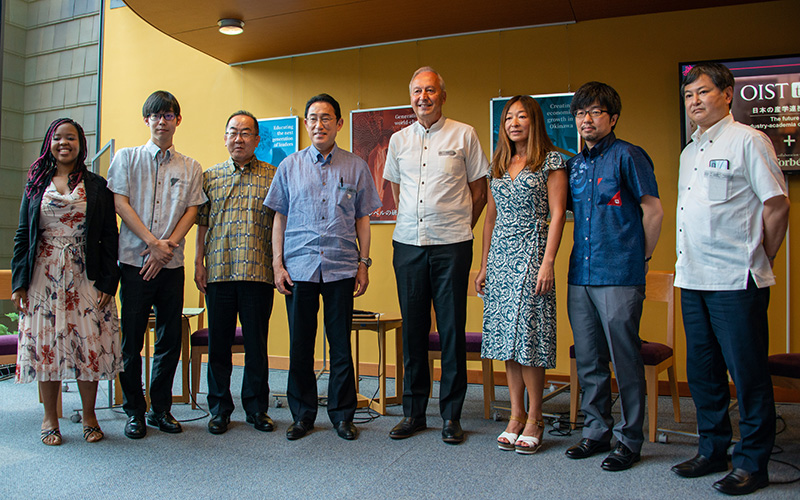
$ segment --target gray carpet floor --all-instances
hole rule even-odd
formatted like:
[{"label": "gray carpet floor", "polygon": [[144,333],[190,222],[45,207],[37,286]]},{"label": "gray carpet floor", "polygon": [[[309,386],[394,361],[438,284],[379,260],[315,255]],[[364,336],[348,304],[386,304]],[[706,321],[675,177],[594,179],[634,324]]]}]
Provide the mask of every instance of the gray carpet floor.
[{"label": "gray carpet floor", "polygon": [[[494,442],[506,423],[483,419],[481,386],[469,385],[462,424],[467,433],[466,443],[455,447],[441,442],[437,399],[431,400],[428,411],[429,430],[407,440],[393,441],[387,435],[402,415],[401,407],[391,407],[387,415],[359,424],[360,439],[350,442],[338,438],[321,407],[314,432],[299,441],[286,441],[285,432],[292,419],[283,399],[273,400],[270,412],[278,427],[274,433],[261,433],[244,423],[244,412],[237,407],[230,430],[220,437],[208,434],[203,411],[176,404],[172,412],[184,425],[184,433],[172,436],[150,428],[145,439],[134,441],[123,436],[125,417],[119,410],[98,410],[98,418],[107,438],[93,445],[82,441],[82,425],[69,421],[70,410],[80,406],[76,387],[63,394],[65,417],[60,423],[64,441],[61,447],[46,447],[38,440],[42,413],[34,384],[19,385],[8,379],[0,383],[0,499],[201,498],[459,498],[626,499],[725,498],[710,487],[723,473],[696,479],[682,479],[669,470],[672,465],[696,454],[695,437],[668,434],[668,443],[645,443],[642,461],[629,471],[613,473],[600,470],[601,455],[576,462],[565,457],[564,450],[580,439],[579,431],[563,437],[548,424],[542,450],[531,457],[498,450]],[[778,405],[778,411],[787,424],[780,421],[775,458],[800,465],[800,405]],[[670,401],[660,398],[660,427],[690,432],[694,430],[694,410],[690,399],[682,399],[683,424],[673,422]],[[750,496],[754,498],[800,498],[800,483],[784,485],[775,484]],[[792,480],[800,473],[782,464],[771,461],[770,472],[772,482]],[[569,412],[569,395],[565,392],[545,403],[545,412],[555,414]],[[269,381],[275,392],[285,392],[287,372],[272,370]],[[365,377],[361,384],[362,393],[372,394],[377,379]],[[107,403],[106,384],[101,383],[97,406]],[[234,369],[234,391],[240,390],[241,370]],[[503,386],[497,389],[498,400],[507,400],[507,390]],[[320,380],[320,393],[324,395],[327,379]]]}]

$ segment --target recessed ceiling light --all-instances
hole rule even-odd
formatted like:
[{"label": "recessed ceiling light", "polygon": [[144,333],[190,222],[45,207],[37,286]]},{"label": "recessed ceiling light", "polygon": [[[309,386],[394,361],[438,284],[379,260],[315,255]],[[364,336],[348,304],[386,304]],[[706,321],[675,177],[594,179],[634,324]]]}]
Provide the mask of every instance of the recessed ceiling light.
[{"label": "recessed ceiling light", "polygon": [[219,32],[228,35],[238,35],[243,33],[244,24],[245,24],[242,20],[231,18],[227,18],[218,20]]}]

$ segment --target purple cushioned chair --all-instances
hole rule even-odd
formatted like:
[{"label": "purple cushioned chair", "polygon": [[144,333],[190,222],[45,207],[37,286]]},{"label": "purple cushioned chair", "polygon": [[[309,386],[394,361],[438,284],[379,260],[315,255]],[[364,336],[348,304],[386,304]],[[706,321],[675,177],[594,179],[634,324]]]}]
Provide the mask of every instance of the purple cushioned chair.
[{"label": "purple cushioned chair", "polygon": [[800,391],[800,353],[787,353],[783,354],[777,354],[769,356],[768,361],[768,369],[773,381],[773,385],[779,386]]},{"label": "purple cushioned chair", "polygon": [[[208,355],[209,330],[204,325],[205,311],[198,316],[198,329],[190,335],[191,362],[191,377],[192,409],[198,408],[196,401],[200,383],[200,372],[203,355]],[[237,327],[232,347],[232,353],[244,353],[244,345],[241,327]],[[204,295],[199,293],[199,307],[204,307]]]},{"label": "purple cushioned chair", "polygon": [[[16,335],[0,335],[0,364],[15,364],[17,356],[17,343],[18,339]],[[11,270],[0,270],[0,300],[10,300],[12,292],[11,288],[12,284]]]}]

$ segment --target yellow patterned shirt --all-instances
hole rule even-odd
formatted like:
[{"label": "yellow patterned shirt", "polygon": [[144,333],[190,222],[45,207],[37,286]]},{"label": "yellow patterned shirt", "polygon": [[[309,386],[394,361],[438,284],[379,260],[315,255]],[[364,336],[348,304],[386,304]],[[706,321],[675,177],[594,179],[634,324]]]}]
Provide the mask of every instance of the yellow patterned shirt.
[{"label": "yellow patterned shirt", "polygon": [[237,281],[255,281],[273,283],[272,255],[271,240],[274,212],[263,204],[276,170],[274,166],[254,158],[248,163],[240,167],[231,158],[203,172],[203,190],[209,200],[198,210],[197,225],[208,226],[205,240],[205,259],[208,282]]}]

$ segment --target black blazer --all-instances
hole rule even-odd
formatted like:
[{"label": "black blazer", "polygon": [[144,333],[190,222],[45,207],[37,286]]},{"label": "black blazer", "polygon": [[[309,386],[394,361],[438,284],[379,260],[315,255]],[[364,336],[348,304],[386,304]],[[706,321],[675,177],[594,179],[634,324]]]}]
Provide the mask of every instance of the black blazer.
[{"label": "black blazer", "polygon": [[[112,296],[116,294],[120,272],[117,265],[118,243],[118,233],[113,194],[107,187],[106,179],[87,170],[83,177],[87,199],[87,214],[85,227],[86,243],[86,270],[88,278],[95,281],[95,288]],[[33,271],[39,234],[39,216],[43,192],[30,199],[23,193],[19,217],[19,225],[14,238],[14,250],[11,263],[12,273],[12,290],[28,289]]]}]

